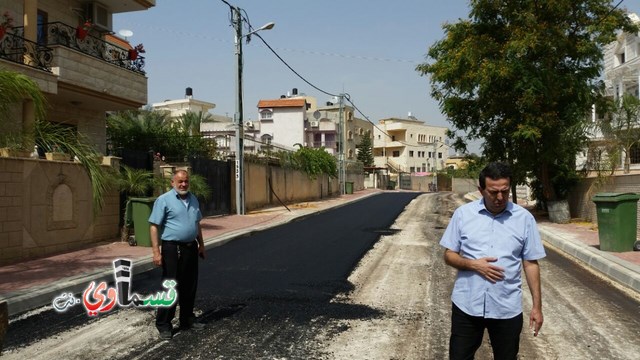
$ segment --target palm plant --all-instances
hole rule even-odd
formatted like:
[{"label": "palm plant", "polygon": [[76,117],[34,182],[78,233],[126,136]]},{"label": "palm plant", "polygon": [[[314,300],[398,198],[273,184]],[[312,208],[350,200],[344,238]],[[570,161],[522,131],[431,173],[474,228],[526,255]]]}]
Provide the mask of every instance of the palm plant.
[{"label": "palm plant", "polygon": [[197,112],[187,112],[181,115],[175,123],[174,123],[178,128],[191,136],[195,136],[200,134],[200,127],[201,123],[211,121],[212,116],[208,113],[204,113],[201,111]]},{"label": "palm plant", "polygon": [[153,186],[153,173],[149,171],[141,169],[136,169],[126,166],[122,166],[122,172],[115,178],[115,183],[120,192],[124,194],[127,198],[123,223],[121,230],[121,241],[127,241],[133,224],[131,217],[132,213],[131,208],[131,198],[137,196],[145,196]]},{"label": "palm plant", "polygon": [[22,149],[31,151],[36,142],[45,148],[50,148],[58,147],[69,153],[77,159],[86,170],[92,184],[92,199],[94,216],[100,211],[104,204],[104,196],[109,187],[109,175],[101,166],[100,155],[90,144],[84,136],[77,134],[75,130],[46,121],[46,100],[37,83],[27,76],[23,74],[0,69],[0,120],[0,125],[11,124],[12,109],[17,105],[21,104],[25,99],[33,102],[35,113],[35,120],[32,125],[24,124],[22,129],[15,129],[11,136],[20,136],[22,140]]},{"label": "palm plant", "polygon": [[[31,151],[33,148],[34,137],[33,128],[21,128],[17,122],[12,122],[12,111],[15,106],[22,103],[26,99],[32,102],[34,106],[36,120],[40,120],[45,119],[47,103],[45,97],[36,83],[26,75],[2,69],[0,69],[0,103],[0,124],[4,129],[1,141],[6,145],[18,149]],[[13,140],[18,139],[18,142]]]}]

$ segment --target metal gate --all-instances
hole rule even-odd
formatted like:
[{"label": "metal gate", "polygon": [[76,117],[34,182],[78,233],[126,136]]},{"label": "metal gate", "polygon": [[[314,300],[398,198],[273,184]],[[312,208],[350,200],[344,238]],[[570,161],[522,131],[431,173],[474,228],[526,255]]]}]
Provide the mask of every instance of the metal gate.
[{"label": "metal gate", "polygon": [[190,163],[193,172],[204,177],[212,192],[211,197],[207,203],[201,203],[201,209],[203,216],[222,215],[226,215],[230,213],[231,207],[231,162],[199,158],[191,158]]}]

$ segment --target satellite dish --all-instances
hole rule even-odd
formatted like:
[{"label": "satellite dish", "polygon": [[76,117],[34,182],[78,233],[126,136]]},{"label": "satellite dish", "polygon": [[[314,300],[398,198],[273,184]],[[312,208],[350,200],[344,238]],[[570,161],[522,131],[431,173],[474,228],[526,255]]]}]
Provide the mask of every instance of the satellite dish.
[{"label": "satellite dish", "polygon": [[320,111],[316,110],[313,114],[313,116],[317,121],[321,116],[321,115]]},{"label": "satellite dish", "polygon": [[125,39],[125,40],[129,37],[133,35],[133,32],[131,30],[125,29],[121,29],[123,30],[119,30],[118,34],[124,37]]}]

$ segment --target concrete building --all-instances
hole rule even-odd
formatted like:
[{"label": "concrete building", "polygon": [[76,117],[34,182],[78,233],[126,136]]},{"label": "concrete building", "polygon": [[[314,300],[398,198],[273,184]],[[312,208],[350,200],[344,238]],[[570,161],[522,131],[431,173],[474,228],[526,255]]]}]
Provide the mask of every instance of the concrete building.
[{"label": "concrete building", "polygon": [[[615,100],[619,99],[625,94],[629,94],[640,99],[640,33],[626,33],[622,32],[617,37],[616,41],[611,43],[605,48],[603,77],[604,77],[606,89],[606,95]],[[592,144],[589,150],[577,159],[578,166],[593,169],[594,163],[602,156],[606,156],[598,146],[593,146],[593,143],[598,143],[604,140],[603,136],[600,132],[595,132],[590,135]],[[631,149],[628,155],[623,153],[617,169],[622,170],[626,155],[630,158],[630,171],[640,172],[640,144],[635,144]],[[628,15],[633,22],[640,25],[640,17],[636,14],[632,13]],[[592,121],[597,121],[597,111],[594,109]]]},{"label": "concrete building", "polygon": [[[307,123],[306,142],[308,146],[316,148],[323,147],[330,153],[335,155],[339,153],[340,129],[340,105],[333,102],[326,102],[324,106],[318,107],[317,112],[312,112],[308,118]],[[343,103],[342,110],[342,118],[344,129],[344,152],[346,161],[357,161],[357,147],[360,143],[366,134],[373,135],[373,124],[368,121],[356,117],[354,108]]]},{"label": "concrete building", "polygon": [[418,175],[443,169],[448,156],[449,147],[445,142],[447,128],[427,125],[410,114],[407,119],[396,118],[389,118],[380,120],[378,125],[374,128],[373,150],[376,167],[388,169],[392,173],[410,173]]},{"label": "concrete building", "polygon": [[[155,6],[155,1],[117,0],[94,2],[85,1],[33,0],[1,0],[0,10],[3,14],[7,12],[14,20],[14,27],[6,31],[0,42],[0,65],[5,69],[22,73],[36,81],[46,96],[49,103],[48,120],[74,127],[80,133],[85,134],[99,151],[106,152],[105,112],[139,108],[147,102],[147,80],[144,69],[145,57],[137,56],[133,60],[129,51],[134,49],[128,42],[113,35],[112,16],[118,13],[143,10]],[[32,124],[34,115],[28,102],[19,110],[14,127]],[[93,19],[89,25],[85,19]]]},{"label": "concrete building", "polygon": [[[357,161],[357,146],[365,134],[372,133],[373,125],[369,122],[356,117],[354,108],[343,103],[342,107],[334,101],[326,102],[324,106],[318,106],[316,98],[301,94],[294,88],[291,93],[274,100],[260,100],[258,106],[259,120],[251,124],[254,129],[258,129],[256,137],[263,143],[269,142],[287,148],[294,148],[295,144],[316,148],[323,148],[331,154],[337,155],[339,151],[340,137],[344,134],[344,147],[345,161]],[[342,115],[343,133],[339,130]]]},{"label": "concrete building", "polygon": [[[104,0],[100,2],[63,0],[0,0],[0,17],[6,14],[13,19],[13,28],[3,27],[0,35],[0,68],[23,74],[36,82],[48,101],[46,120],[64,125],[87,137],[93,146],[102,153],[106,153],[106,112],[136,109],[147,103],[147,80],[144,69],[145,59],[125,40],[113,35],[112,18],[117,13],[145,10],[155,6],[155,0]],[[92,184],[84,168],[73,161],[53,161],[9,157],[0,159],[0,187],[8,190],[0,192],[0,201],[3,205],[0,215],[0,265],[75,249],[100,241],[111,240],[118,236],[120,215],[119,192],[111,191],[104,194],[102,210],[94,214]],[[9,119],[3,119],[1,135],[10,132],[31,131],[35,124],[34,105],[28,101],[16,105]]]},{"label": "concrete building", "polygon": [[212,103],[194,99],[193,96],[193,88],[186,88],[184,99],[172,100],[168,100],[158,103],[154,103],[150,106],[156,111],[163,111],[168,113],[171,118],[177,118],[189,112],[196,113],[202,112],[203,114],[207,114],[210,110],[214,109],[216,105]]},{"label": "concrete building", "polygon": [[254,128],[258,128],[258,139],[264,143],[276,143],[288,147],[293,148],[295,144],[300,144],[304,145],[305,125],[308,104],[304,98],[298,97],[292,98],[284,98],[272,100],[260,100],[257,106],[258,107],[259,119],[256,123],[246,125]]}]

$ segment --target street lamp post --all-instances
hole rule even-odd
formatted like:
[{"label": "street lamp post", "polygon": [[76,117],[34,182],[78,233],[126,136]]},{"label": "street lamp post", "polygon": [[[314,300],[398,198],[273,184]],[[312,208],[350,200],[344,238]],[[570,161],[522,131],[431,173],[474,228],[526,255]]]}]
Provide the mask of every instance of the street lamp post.
[{"label": "street lamp post", "polygon": [[230,7],[233,14],[232,21],[235,31],[235,53],[237,61],[236,106],[236,112],[234,116],[234,120],[236,128],[236,152],[235,169],[236,191],[236,213],[239,215],[245,215],[244,188],[244,133],[243,110],[243,82],[242,78],[243,66],[242,39],[262,30],[268,30],[273,28],[275,24],[272,21],[257,29],[250,32],[243,36],[242,31],[242,22],[241,9],[230,4],[225,1]]}]

